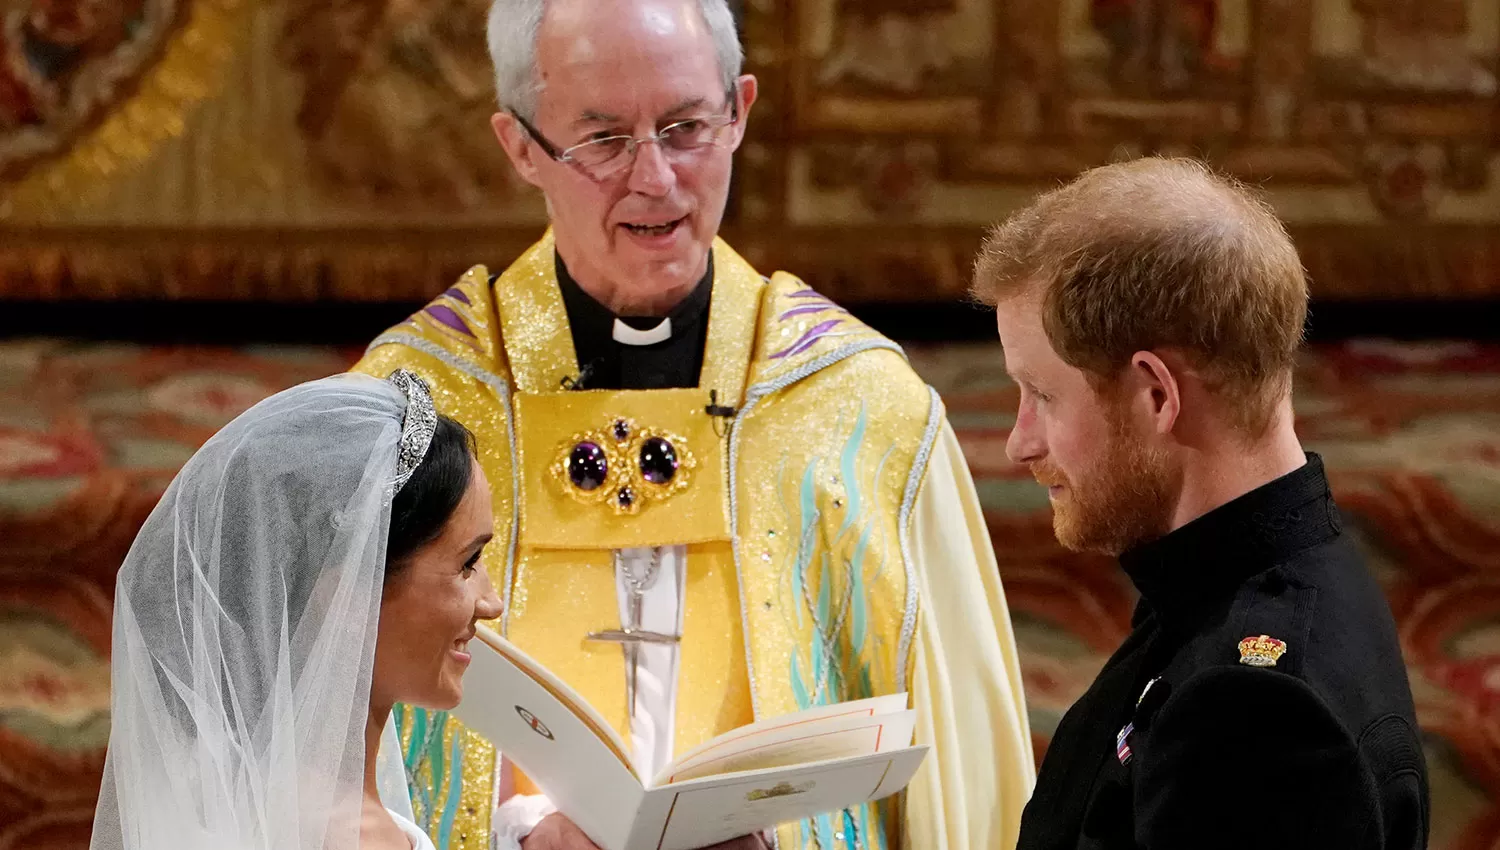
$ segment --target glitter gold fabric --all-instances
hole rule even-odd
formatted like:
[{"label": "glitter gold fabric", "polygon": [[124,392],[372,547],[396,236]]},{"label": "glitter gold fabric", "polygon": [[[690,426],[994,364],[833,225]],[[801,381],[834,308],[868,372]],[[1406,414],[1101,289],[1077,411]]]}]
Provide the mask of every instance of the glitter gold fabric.
[{"label": "glitter gold fabric", "polygon": [[[923,442],[936,403],[894,346],[792,276],[779,273],[767,281],[720,240],[714,244],[715,280],[705,361],[698,389],[613,392],[568,391],[578,367],[554,271],[550,232],[494,282],[478,267],[425,310],[378,339],[355,369],[383,377],[397,367],[413,369],[431,384],[438,409],[474,429],[496,507],[496,536],[482,560],[507,604],[499,626],[507,636],[579,691],[623,734],[629,732],[620,648],[583,639],[588,632],[620,625],[611,548],[687,544],[686,602],[674,744],[679,752],[750,721],[826,703],[908,690],[906,658],[918,612],[900,542],[903,502],[923,471]],[[690,486],[667,500],[625,516],[566,497],[553,479],[559,446],[580,433],[602,430],[613,416],[681,436],[698,460]],[[885,848],[900,843],[893,806],[859,808],[781,830],[782,847]],[[493,789],[495,752],[475,741],[462,751],[463,799]],[[487,829],[488,810],[472,815],[460,805],[453,833]],[[736,409],[730,420],[705,413],[711,389],[716,405]],[[535,790],[524,777],[516,777],[519,791]]]}]

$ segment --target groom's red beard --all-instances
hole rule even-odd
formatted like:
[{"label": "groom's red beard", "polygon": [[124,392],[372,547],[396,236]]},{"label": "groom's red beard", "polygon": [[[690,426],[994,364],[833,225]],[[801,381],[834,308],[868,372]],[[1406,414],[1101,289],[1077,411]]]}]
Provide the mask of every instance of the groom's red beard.
[{"label": "groom's red beard", "polygon": [[1180,484],[1180,476],[1160,450],[1152,451],[1128,433],[1122,418],[1111,409],[1108,441],[1074,481],[1046,460],[1029,465],[1033,475],[1042,485],[1062,487],[1052,497],[1054,531],[1059,542],[1069,550],[1116,556],[1130,548],[1165,535],[1170,529],[1170,519]]}]

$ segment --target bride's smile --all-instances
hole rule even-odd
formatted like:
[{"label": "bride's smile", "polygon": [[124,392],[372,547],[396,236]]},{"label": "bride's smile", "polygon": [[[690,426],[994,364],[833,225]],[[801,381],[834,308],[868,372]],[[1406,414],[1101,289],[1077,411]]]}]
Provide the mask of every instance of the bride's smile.
[{"label": "bride's smile", "polygon": [[462,677],[472,659],[466,648],[478,621],[493,619],[501,613],[499,600],[487,574],[478,561],[492,534],[492,506],[488,482],[479,464],[471,462],[468,487],[437,536],[399,562],[393,563],[385,586],[371,690],[374,705],[404,703],[435,709],[452,709],[463,696]]}]

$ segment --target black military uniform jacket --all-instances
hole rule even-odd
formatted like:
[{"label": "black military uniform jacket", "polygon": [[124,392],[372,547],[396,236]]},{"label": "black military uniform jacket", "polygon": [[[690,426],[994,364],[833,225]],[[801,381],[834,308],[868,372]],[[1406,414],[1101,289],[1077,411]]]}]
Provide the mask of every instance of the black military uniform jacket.
[{"label": "black military uniform jacket", "polygon": [[1141,594],[1131,633],[1088,690],[1063,717],[1041,767],[1034,795],[1022,815],[1019,846],[1024,850],[1067,848],[1226,848],[1347,850],[1424,848],[1428,832],[1428,787],[1408,680],[1388,605],[1352,541],[1344,535],[1319,456],[1309,453],[1307,465],[1121,557],[1122,564]]}]

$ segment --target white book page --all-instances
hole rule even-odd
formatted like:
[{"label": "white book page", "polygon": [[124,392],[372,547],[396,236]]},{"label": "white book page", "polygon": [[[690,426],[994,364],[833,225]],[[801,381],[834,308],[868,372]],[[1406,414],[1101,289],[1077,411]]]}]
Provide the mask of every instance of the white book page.
[{"label": "white book page", "polygon": [[870,717],[899,713],[907,709],[908,695],[902,693],[814,707],[803,711],[771,718],[731,730],[682,754],[660,771],[653,784],[659,784],[683,766],[700,761],[705,754],[717,756],[733,751],[756,747],[761,741],[761,736],[786,728],[831,718],[854,717]]},{"label": "white book page", "polygon": [[470,643],[472,661],[464,681],[465,695],[453,714],[510,759],[545,793],[558,810],[575,822],[593,842],[606,850],[623,850],[643,794],[641,783],[612,745],[601,739],[594,725],[603,722],[557,694],[576,695],[552,675],[536,676],[545,670],[524,670],[508,655],[513,646],[500,641],[507,654],[497,649],[498,636],[492,633]]},{"label": "white book page", "polygon": [[553,673],[522,650],[489,627],[479,624],[476,627],[476,636],[522,671],[536,680],[564,705],[574,710],[615,753],[619,759],[635,772],[628,745],[609,722],[584,698]]},{"label": "white book page", "polygon": [[906,787],[930,748],[921,746],[862,756],[724,776],[715,776],[649,790],[642,804],[638,822],[626,850],[693,850],[765,829],[886,797]]},{"label": "white book page", "polygon": [[916,715],[911,709],[896,714],[868,716],[862,714],[830,717],[761,732],[731,747],[708,750],[674,768],[672,773],[657,777],[652,788],[707,776],[817,762],[833,759],[875,754],[909,746],[913,737]]}]

